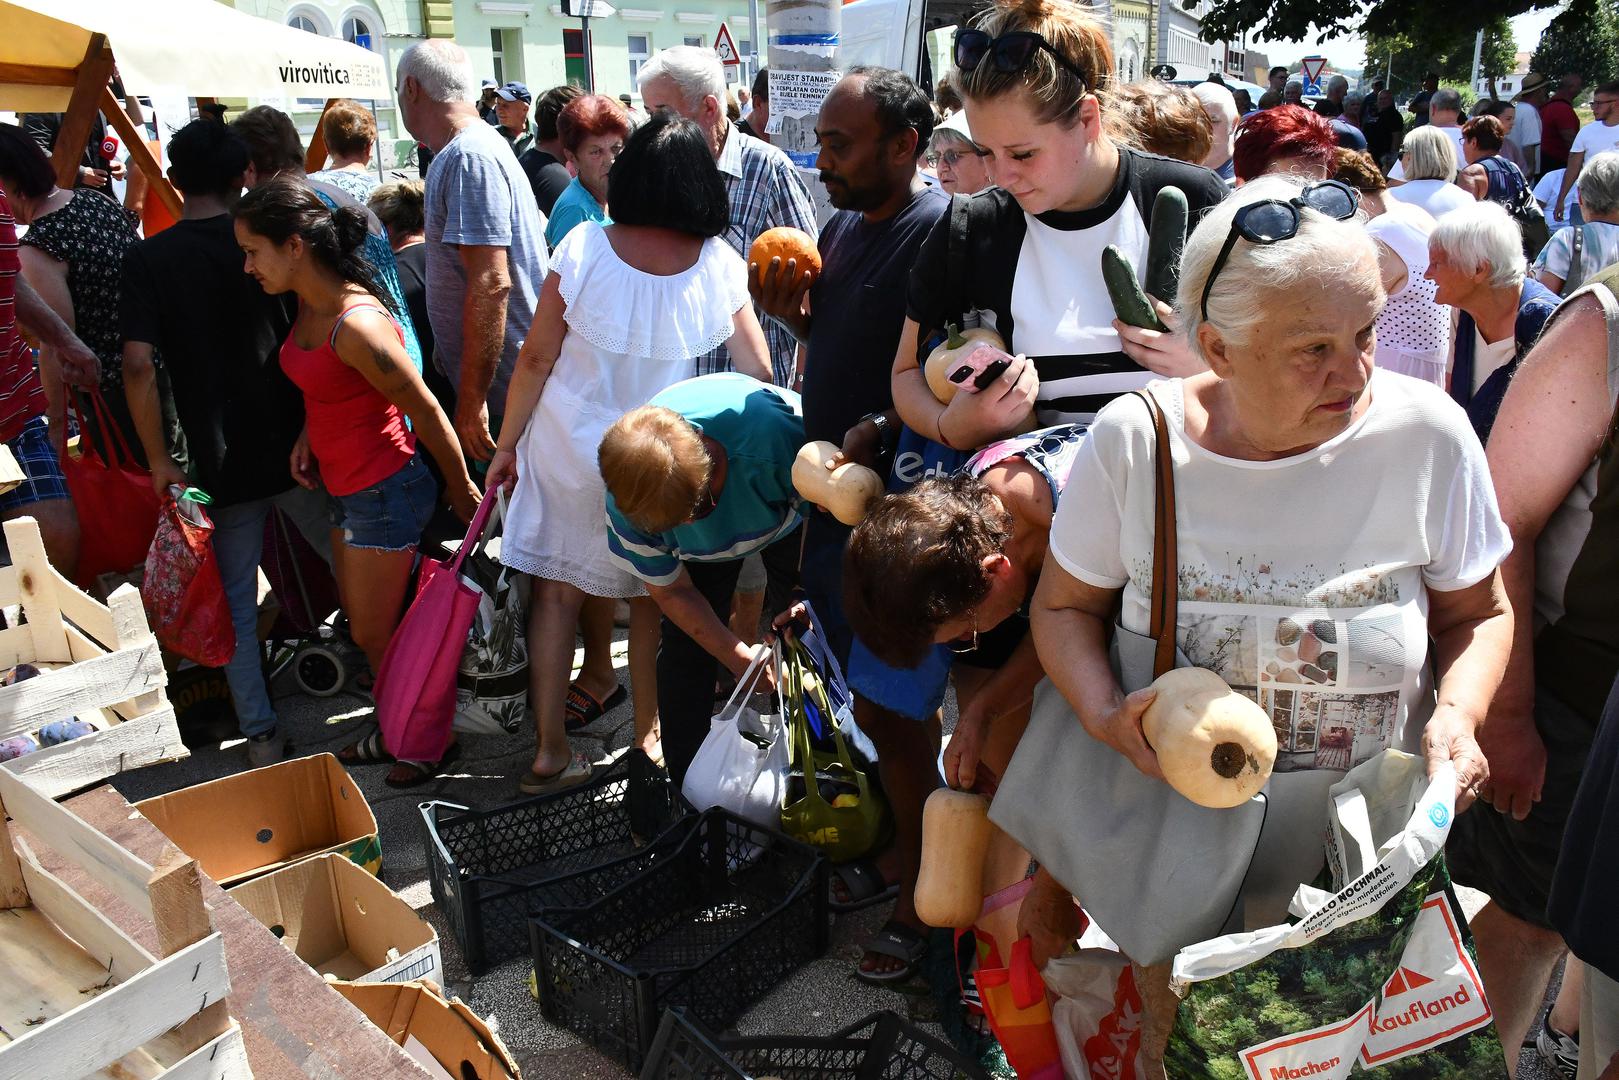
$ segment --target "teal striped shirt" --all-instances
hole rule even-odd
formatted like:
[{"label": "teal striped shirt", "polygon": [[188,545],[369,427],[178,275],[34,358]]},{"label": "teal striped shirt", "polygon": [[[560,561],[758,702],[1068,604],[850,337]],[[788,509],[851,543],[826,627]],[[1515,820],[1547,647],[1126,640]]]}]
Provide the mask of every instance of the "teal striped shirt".
[{"label": "teal striped shirt", "polygon": [[615,561],[644,582],[668,587],[678,579],[681,561],[723,562],[743,558],[791,532],[801,520],[791,474],[794,458],[805,441],[799,394],[735,373],[717,373],[679,382],[663,391],[648,403],[676,411],[724,448],[729,465],[716,507],[709,515],[655,535],[636,528],[620,511],[609,492],[606,503],[609,550]]}]

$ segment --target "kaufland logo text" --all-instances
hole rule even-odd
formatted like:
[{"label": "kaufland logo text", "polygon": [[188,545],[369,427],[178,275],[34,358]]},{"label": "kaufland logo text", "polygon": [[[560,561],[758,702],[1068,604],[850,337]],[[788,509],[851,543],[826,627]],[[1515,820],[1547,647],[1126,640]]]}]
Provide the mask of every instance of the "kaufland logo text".
[{"label": "kaufland logo text", "polygon": [[1420,1021],[1438,1016],[1472,1002],[1472,996],[1465,984],[1458,984],[1454,993],[1427,1000],[1419,999],[1410,1003],[1403,1011],[1391,1014],[1381,1013],[1372,1021],[1371,1028],[1373,1032],[1391,1032]]},{"label": "kaufland logo text", "polygon": [[1340,1064],[1341,1059],[1336,1056],[1328,1060],[1319,1062],[1310,1062],[1298,1067],[1291,1067],[1283,1065],[1274,1066],[1270,1069],[1269,1080],[1292,1080],[1328,1073]]}]

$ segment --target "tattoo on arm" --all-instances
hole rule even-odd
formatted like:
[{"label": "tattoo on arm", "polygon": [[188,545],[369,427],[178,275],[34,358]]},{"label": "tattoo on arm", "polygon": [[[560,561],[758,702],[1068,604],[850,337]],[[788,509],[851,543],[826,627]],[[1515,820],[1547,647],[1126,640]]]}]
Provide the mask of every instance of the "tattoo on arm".
[{"label": "tattoo on arm", "polygon": [[380,375],[393,375],[397,369],[397,364],[389,349],[375,344],[368,345],[374,366]]}]

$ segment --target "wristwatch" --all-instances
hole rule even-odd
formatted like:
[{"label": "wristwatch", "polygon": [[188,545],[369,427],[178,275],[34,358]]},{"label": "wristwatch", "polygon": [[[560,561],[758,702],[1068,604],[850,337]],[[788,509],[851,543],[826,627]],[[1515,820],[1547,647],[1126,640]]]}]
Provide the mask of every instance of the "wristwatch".
[{"label": "wristwatch", "polygon": [[860,423],[869,421],[876,427],[880,440],[886,440],[891,424],[885,413],[880,411],[876,411],[867,414],[860,418]]}]

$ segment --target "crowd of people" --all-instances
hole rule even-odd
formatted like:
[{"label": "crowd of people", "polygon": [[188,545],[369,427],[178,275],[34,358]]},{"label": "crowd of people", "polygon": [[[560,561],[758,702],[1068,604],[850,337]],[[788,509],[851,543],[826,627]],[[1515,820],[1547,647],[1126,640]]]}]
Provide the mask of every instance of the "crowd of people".
[{"label": "crowd of people", "polygon": [[[1119,83],[1106,25],[1070,0],[1000,0],[954,38],[952,66],[931,97],[904,73],[866,66],[843,73],[819,109],[817,169],[833,212],[820,224],[802,175],[768,138],[768,79],[755,82],[746,118],[711,50],[670,47],[639,68],[642,114],[605,95],[481,80],[453,41],[418,42],[396,64],[398,114],[429,160],[424,180],[380,182],[369,111],[339,102],[321,120],[328,167],[309,173],[293,121],[269,106],[191,122],[164,147],[183,216],[148,238],[101,187],[58,188],[40,126],[0,128],[0,433],[30,478],[0,499],[0,516],[37,518],[53,563],[71,573],[79,533],[59,461],[74,399],[99,394],[161,491],[185,483],[205,489],[238,646],[226,672],[251,764],[278,761],[287,747],[258,659],[256,583],[267,515],[281,511],[334,568],[349,632],[375,672],[400,620],[423,531],[440,507],[469,522],[486,489],[510,492],[500,560],[529,578],[527,636],[535,754],[516,791],[559,792],[592,775],[568,734],[633,699],[635,742],[683,781],[721,695],[750,669],[766,624],[814,616],[843,671],[894,822],[891,844],[834,872],[834,908],[896,902],[856,967],[862,980],[891,984],[919,974],[928,945],[914,904],[925,799],[941,784],[992,794],[1016,752],[1038,684],[1049,678],[1084,731],[1154,778],[1163,775],[1140,729],[1152,693],[1122,686],[1108,655],[1111,633],[1147,633],[1153,589],[1155,425],[1140,391],[1167,417],[1177,497],[1179,647],[1269,712],[1282,745],[1271,787],[1288,835],[1265,835],[1242,893],[1246,926],[1282,922],[1293,889],[1319,871],[1328,786],[1391,746],[1456,769],[1459,817],[1448,848],[1453,877],[1491,897],[1472,928],[1510,1071],[1561,957],[1575,949],[1540,1043],[1565,1075],[1595,1078],[1619,1048],[1619,956],[1609,924],[1616,820],[1607,786],[1619,772],[1619,619],[1611,602],[1619,322],[1619,83],[1595,88],[1592,123],[1577,124],[1580,76],[1529,76],[1515,102],[1485,99],[1467,116],[1458,93],[1431,78],[1405,117],[1381,82],[1355,94],[1341,75],[1307,108],[1301,82],[1279,67],[1258,103],[1222,84]],[[1025,935],[1042,960],[1077,936],[1072,890],[997,831],[982,888],[1027,890],[982,921],[980,957],[1004,956]],[[1183,193],[1191,220],[1174,295],[1149,297],[1163,331],[1122,322],[1102,281],[1104,248],[1144,271],[1155,199],[1167,187]],[[790,477],[798,448],[819,439],[879,473],[888,492],[852,527],[799,498]],[[994,331],[1010,360],[984,387],[937,398],[923,363],[958,328]],[[820,267],[747,261],[758,236],[785,225],[816,236]],[[434,779],[448,761],[395,761],[373,733],[339,754],[348,765],[386,764],[397,787]],[[609,653],[617,604],[628,603],[630,688],[621,688]],[[953,686],[960,719],[944,746],[940,706]]]}]

